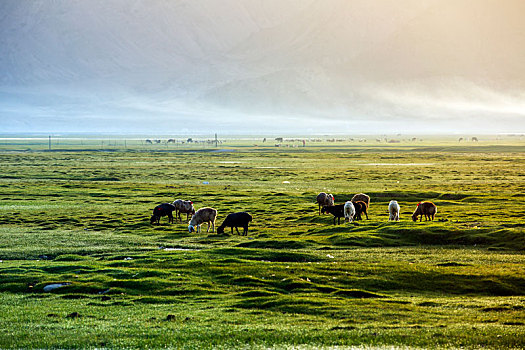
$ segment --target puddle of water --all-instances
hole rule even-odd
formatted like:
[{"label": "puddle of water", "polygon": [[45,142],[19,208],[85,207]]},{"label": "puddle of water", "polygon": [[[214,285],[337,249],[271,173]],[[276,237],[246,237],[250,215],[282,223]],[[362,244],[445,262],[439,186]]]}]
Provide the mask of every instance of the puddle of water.
[{"label": "puddle of water", "polygon": [[424,166],[435,165],[435,163],[366,163],[360,165],[371,166],[415,166]]},{"label": "puddle of water", "polygon": [[62,283],[52,284],[46,285],[43,289],[44,292],[49,292],[55,289],[61,288],[72,284],[68,282],[66,283]]},{"label": "puddle of water", "polygon": [[199,249],[182,248],[163,248],[164,251],[199,251]]}]

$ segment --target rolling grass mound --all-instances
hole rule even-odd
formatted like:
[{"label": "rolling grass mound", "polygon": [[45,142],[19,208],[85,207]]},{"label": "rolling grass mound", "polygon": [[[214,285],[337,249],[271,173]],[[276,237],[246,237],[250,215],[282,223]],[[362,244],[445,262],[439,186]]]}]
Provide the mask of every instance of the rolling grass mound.
[{"label": "rolling grass mound", "polygon": [[[1,321],[0,348],[288,348],[333,348],[389,346],[427,348],[467,348],[522,349],[525,335],[525,279],[523,269],[525,238],[525,208],[519,204],[525,160],[520,153],[455,152],[446,147],[383,150],[340,145],[312,150],[238,150],[234,152],[40,152],[0,154],[7,176],[0,176],[0,305]],[[164,216],[158,226],[148,223],[155,204],[190,198],[198,209],[207,205],[218,209],[217,227],[230,212],[247,211],[254,216],[248,235],[205,233],[188,233],[186,216],[172,224]],[[334,225],[332,215],[319,215],[315,197],[321,191],[333,193],[338,204],[363,191],[371,196],[368,220]],[[419,201],[432,200],[439,208],[434,222],[412,222],[411,215]],[[401,206],[401,222],[388,222],[387,205],[394,198]]]}]

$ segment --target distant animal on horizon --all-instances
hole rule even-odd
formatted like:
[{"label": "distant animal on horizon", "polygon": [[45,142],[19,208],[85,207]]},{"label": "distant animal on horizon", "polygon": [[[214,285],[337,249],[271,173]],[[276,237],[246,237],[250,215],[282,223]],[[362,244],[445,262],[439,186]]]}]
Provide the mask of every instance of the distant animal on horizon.
[{"label": "distant animal on horizon", "polygon": [[168,221],[169,223],[173,223],[173,217],[172,213],[175,209],[174,205],[170,203],[162,203],[154,208],[153,210],[153,214],[150,219],[150,223],[153,224],[156,222],[158,225],[160,222],[160,218],[164,216],[168,216]]},{"label": "distant animal on horizon", "polygon": [[361,201],[365,203],[367,208],[369,208],[370,204],[370,197],[367,195],[363,193],[359,193],[359,194],[354,195],[351,200],[353,202]]},{"label": "distant animal on horizon", "polygon": [[389,221],[399,221],[400,207],[397,201],[393,200],[392,199],[389,203],[388,207],[389,215]]},{"label": "distant animal on horizon", "polygon": [[323,206],[322,209],[322,213],[329,213],[333,215],[334,217],[333,222],[334,226],[337,218],[338,224],[340,224],[340,218],[345,217],[344,210],[344,204],[340,204],[336,205],[328,206]]},{"label": "distant animal on horizon", "polygon": [[353,222],[355,214],[356,213],[355,208],[352,202],[351,201],[347,201],[344,205],[344,213],[345,221],[348,221],[349,223]]},{"label": "distant animal on horizon", "polygon": [[422,220],[423,216],[425,216],[426,221],[430,220],[434,220],[434,217],[437,213],[437,207],[434,203],[426,201],[422,202],[418,202],[416,209],[412,215],[412,219],[414,222],[417,221],[419,215],[420,217],[420,223]]},{"label": "distant animal on horizon", "polygon": [[318,203],[319,207],[319,215],[321,215],[321,208],[324,206],[333,206],[334,204],[335,199],[333,195],[332,194],[328,194],[324,192],[322,192],[317,195],[316,202]]},{"label": "distant animal on horizon", "polygon": [[176,199],[173,203],[176,209],[175,212],[176,216],[180,222],[181,220],[182,222],[181,213],[186,213],[187,215],[186,221],[187,220],[188,220],[190,216],[195,214],[195,209],[192,201],[186,200]]},{"label": "distant animal on horizon", "polygon": [[229,214],[223,222],[217,229],[217,234],[224,234],[224,227],[231,227],[231,234],[233,234],[233,229],[236,229],[238,235],[240,235],[238,227],[243,227],[243,236],[246,236],[248,232],[248,224],[252,221],[252,217],[249,213],[245,212],[238,212]]},{"label": "distant animal on horizon", "polygon": [[188,229],[190,233],[195,231],[200,234],[200,228],[201,224],[206,222],[208,224],[208,228],[206,232],[209,232],[211,226],[212,228],[212,233],[215,229],[215,222],[217,215],[217,209],[208,207],[198,209],[194,214],[189,222]]},{"label": "distant animal on horizon", "polygon": [[367,206],[365,202],[361,201],[352,201],[353,204],[355,208],[355,220],[362,220],[362,214],[364,213],[366,216],[367,220],[369,219],[367,213]]}]

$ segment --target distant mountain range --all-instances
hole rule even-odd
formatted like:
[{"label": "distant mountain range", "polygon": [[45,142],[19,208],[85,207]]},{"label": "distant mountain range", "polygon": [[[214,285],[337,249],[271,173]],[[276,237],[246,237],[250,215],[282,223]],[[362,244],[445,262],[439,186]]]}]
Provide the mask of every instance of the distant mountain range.
[{"label": "distant mountain range", "polygon": [[129,1],[125,0],[56,1],[2,0],[0,7],[0,131],[206,131],[286,131],[309,132],[334,130],[340,132],[415,131],[433,127],[437,132],[475,130],[500,131],[518,125],[525,128],[525,10],[525,2],[520,0],[428,0],[375,1],[365,0],[246,0]]}]

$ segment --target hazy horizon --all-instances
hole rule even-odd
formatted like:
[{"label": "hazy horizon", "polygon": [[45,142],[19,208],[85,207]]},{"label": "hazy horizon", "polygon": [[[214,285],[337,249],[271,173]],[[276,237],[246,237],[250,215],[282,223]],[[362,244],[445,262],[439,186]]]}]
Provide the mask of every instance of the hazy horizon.
[{"label": "hazy horizon", "polygon": [[289,0],[284,2],[274,0],[218,1],[206,0],[152,1],[99,0],[85,1],[5,0],[0,3],[0,134],[24,133],[197,134],[261,135],[266,134],[310,135],[331,134],[362,135],[393,134],[517,134],[525,132],[525,23],[521,18],[525,10],[525,2],[518,0],[374,0]]}]

